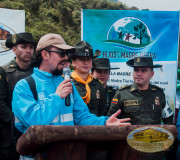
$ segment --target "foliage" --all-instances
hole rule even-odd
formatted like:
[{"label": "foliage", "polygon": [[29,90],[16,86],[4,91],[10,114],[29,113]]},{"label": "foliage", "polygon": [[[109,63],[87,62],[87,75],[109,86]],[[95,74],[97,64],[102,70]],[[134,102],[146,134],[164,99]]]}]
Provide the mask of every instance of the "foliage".
[{"label": "foliage", "polygon": [[36,41],[38,41],[41,36],[47,33],[57,33],[61,35],[69,45],[73,45],[79,41],[80,41],[81,19],[81,9],[101,9],[122,10],[126,10],[137,9],[136,7],[130,8],[120,2],[110,2],[107,0],[1,0],[0,3],[0,8],[16,9],[21,10],[25,10],[26,14],[26,31],[32,33]]}]

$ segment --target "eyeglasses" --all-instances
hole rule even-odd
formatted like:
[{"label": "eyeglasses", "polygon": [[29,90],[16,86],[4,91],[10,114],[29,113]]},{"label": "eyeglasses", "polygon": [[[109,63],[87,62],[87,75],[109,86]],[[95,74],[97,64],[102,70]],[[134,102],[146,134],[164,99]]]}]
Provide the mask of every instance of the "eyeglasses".
[{"label": "eyeglasses", "polygon": [[66,54],[67,58],[69,56],[69,52],[65,50],[66,51],[62,50],[56,51],[51,50],[47,50],[47,52],[52,52],[59,53],[60,57],[63,58],[64,58]]}]

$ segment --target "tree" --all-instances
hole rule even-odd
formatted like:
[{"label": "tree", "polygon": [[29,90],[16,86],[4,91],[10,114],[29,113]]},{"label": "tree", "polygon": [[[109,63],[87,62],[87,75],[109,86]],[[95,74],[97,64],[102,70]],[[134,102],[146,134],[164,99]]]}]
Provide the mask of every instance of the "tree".
[{"label": "tree", "polygon": [[132,9],[130,8],[120,2],[110,2],[107,0],[57,0],[30,0],[32,1],[26,0],[1,0],[0,3],[0,7],[3,8],[16,9],[21,10],[25,10],[26,14],[26,24],[25,28],[27,32],[31,32],[35,38],[37,42],[41,36],[47,33],[56,33],[62,35],[62,36],[68,44],[73,45],[79,41],[80,41],[80,37],[81,15],[81,9],[106,9],[119,10],[123,10]]}]

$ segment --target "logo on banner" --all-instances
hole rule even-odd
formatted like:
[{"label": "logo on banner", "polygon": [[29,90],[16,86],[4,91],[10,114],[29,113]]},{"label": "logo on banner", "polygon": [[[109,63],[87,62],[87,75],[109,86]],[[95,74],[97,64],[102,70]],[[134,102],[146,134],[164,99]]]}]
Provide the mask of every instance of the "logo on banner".
[{"label": "logo on banner", "polygon": [[163,128],[157,127],[141,127],[139,128],[138,128],[129,133],[129,134],[127,137],[127,142],[129,146],[137,151],[148,153],[152,153],[164,151],[168,149],[172,146],[174,142],[174,138],[173,134],[169,131]]},{"label": "logo on banner", "polygon": [[142,21],[136,18],[132,17],[124,17],[126,18],[122,18],[115,22],[110,28],[107,35],[107,40],[103,42],[109,42],[114,43],[117,45],[121,46],[122,48],[129,49],[133,48],[140,49],[144,48],[149,45],[153,42],[152,39],[150,31],[146,24]]},{"label": "logo on banner", "polygon": [[10,49],[6,47],[5,43],[7,39],[7,37],[15,33],[11,28],[1,23],[0,24],[0,54],[3,52],[5,52],[9,50],[10,50]]}]

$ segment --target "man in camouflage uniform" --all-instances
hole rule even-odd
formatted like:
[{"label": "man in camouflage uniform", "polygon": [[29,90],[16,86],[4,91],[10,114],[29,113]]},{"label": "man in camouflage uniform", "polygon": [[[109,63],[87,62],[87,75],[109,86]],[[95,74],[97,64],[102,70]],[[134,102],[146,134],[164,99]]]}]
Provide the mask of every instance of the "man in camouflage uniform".
[{"label": "man in camouflage uniform", "polygon": [[[34,41],[31,33],[30,33],[22,32],[24,33],[15,34],[8,37],[5,44],[8,48],[12,49],[16,56],[15,58],[5,65],[1,67],[0,68],[0,159],[3,160],[15,160],[19,157],[17,153],[16,153],[14,141],[14,139],[12,143],[12,132],[13,116],[11,104],[13,90],[16,83],[16,82],[32,73],[32,70],[30,66],[30,61],[32,56],[34,52]],[[13,129],[15,133],[15,128]]]},{"label": "man in camouflage uniform", "polygon": [[[108,113],[108,115],[112,115],[114,113],[119,109],[121,109],[121,116],[122,118],[126,118],[127,117],[132,119],[130,121],[132,125],[141,125],[152,124],[156,125],[161,124],[161,120],[162,120],[164,124],[173,124],[173,112],[171,108],[166,100],[165,95],[162,89],[157,86],[153,85],[150,84],[150,79],[153,77],[154,73],[153,68],[158,68],[163,66],[161,65],[154,65],[151,57],[137,57],[135,58],[130,60],[125,63],[130,67],[134,67],[133,75],[134,83],[131,85],[127,85],[120,88],[116,93],[111,103],[110,109]],[[164,155],[163,152],[162,154],[156,155],[152,155],[145,154],[145,160],[159,160],[163,159]],[[129,154],[133,154],[131,150],[129,150]],[[128,151],[128,148],[125,144],[126,148]]]},{"label": "man in camouflage uniform", "polygon": [[110,62],[108,58],[95,58],[94,60],[93,58],[93,63],[91,71],[92,76],[96,79],[98,79],[102,82],[105,89],[106,97],[106,105],[105,103],[106,109],[105,114],[107,114],[110,107],[111,102],[117,90],[115,89],[111,86],[107,85],[107,82],[109,78],[110,74],[110,70],[113,69],[120,69],[117,67],[112,67],[110,66]]}]

